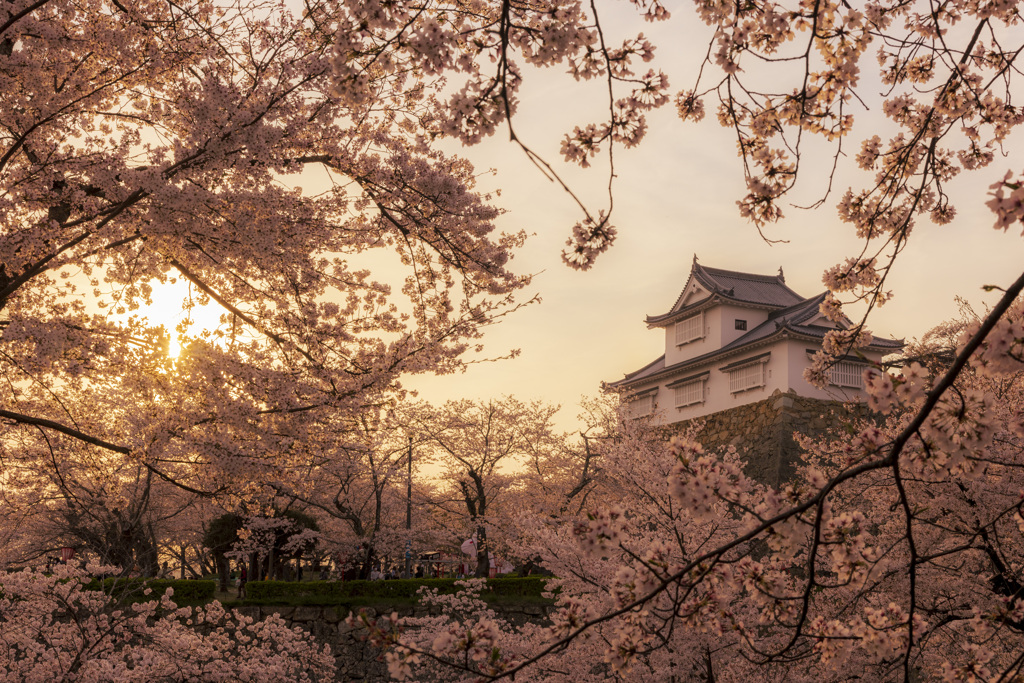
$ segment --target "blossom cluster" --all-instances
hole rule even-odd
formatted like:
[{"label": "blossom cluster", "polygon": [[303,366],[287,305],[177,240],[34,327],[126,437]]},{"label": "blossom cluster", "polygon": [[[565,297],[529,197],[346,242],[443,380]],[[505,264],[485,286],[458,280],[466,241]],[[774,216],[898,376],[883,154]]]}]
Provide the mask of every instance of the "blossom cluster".
[{"label": "blossom cluster", "polygon": [[485,579],[456,581],[457,591],[452,594],[440,594],[438,589],[420,588],[420,603],[434,615],[423,617],[399,618],[396,613],[371,619],[364,611],[350,614],[346,621],[349,626],[363,629],[367,639],[383,651],[389,674],[397,680],[419,679],[428,672],[446,679],[445,673],[452,669],[467,668],[485,676],[499,675],[515,663],[509,652],[515,649],[511,645],[515,639],[510,626],[498,618],[478,596],[484,588]]},{"label": "blossom cluster", "polygon": [[[563,137],[560,153],[565,160],[586,167],[602,148],[617,144],[629,147],[639,144],[647,132],[646,113],[668,102],[668,78],[661,71],[636,67],[653,60],[655,47],[641,32],[614,45],[605,41],[596,7],[576,0],[545,0],[539,3],[447,2],[412,3],[406,1],[341,4],[331,60],[335,95],[351,108],[368,110],[386,100],[395,115],[422,129],[430,138],[449,137],[474,145],[507,123],[513,132],[511,121],[518,107],[517,95],[523,78],[521,64],[536,66],[566,65],[572,78],[581,82],[598,78],[608,81],[609,114],[606,120],[577,126]],[[585,222],[574,231],[566,261],[572,267],[589,268],[595,256],[610,245],[613,232],[605,219],[584,208]],[[658,0],[635,2],[649,20],[665,20],[669,14]],[[534,160],[540,159],[512,132],[512,136]],[[549,173],[555,173],[550,164],[542,163]]]},{"label": "blossom cluster", "polygon": [[992,199],[987,202],[987,206],[996,214],[995,229],[1006,230],[1015,223],[1019,222],[1024,223],[1024,184],[1019,180],[1013,182],[1013,172],[1007,172],[1006,176],[1001,180],[995,183],[990,187]]},{"label": "blossom cluster", "polygon": [[171,588],[164,595],[135,603],[86,586],[90,574],[109,572],[117,568],[96,565],[81,567],[71,563],[56,566],[51,574],[29,569],[0,575],[0,612],[3,624],[0,634],[0,670],[5,680],[32,681],[74,680],[88,683],[169,680],[242,681],[324,681],[334,677],[335,663],[329,647],[316,644],[302,630],[290,628],[276,614],[260,622],[226,610],[216,601],[203,608],[176,607]]}]

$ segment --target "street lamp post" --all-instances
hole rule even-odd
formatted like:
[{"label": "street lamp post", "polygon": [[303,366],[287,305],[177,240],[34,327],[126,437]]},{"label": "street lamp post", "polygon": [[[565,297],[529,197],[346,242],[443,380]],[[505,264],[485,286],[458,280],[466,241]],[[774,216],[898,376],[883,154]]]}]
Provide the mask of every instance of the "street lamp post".
[{"label": "street lamp post", "polygon": [[406,521],[407,537],[405,561],[405,578],[412,578],[412,559],[411,536],[412,500],[412,460],[413,452],[412,445],[413,439],[410,435],[408,438],[408,461],[407,484],[407,510]]}]

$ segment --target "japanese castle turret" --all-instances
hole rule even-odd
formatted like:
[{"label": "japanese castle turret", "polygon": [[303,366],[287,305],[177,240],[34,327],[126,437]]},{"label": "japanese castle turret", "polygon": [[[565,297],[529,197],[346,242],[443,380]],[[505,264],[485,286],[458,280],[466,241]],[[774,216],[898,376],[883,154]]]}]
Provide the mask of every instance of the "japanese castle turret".
[{"label": "japanese castle turret", "polygon": [[812,387],[803,377],[829,330],[851,327],[848,319],[835,324],[818,311],[826,292],[807,299],[787,287],[781,268],[776,276],[744,273],[703,266],[695,258],[686,284],[669,312],[646,317],[647,327],[665,330],[665,352],[661,357],[610,385],[621,393],[631,416],[651,415],[656,423],[668,424],[705,416],[767,399],[777,392],[827,401],[865,400],[862,375],[867,364],[902,349],[903,341],[877,338],[857,356],[844,357],[830,369],[831,385],[825,388]]}]

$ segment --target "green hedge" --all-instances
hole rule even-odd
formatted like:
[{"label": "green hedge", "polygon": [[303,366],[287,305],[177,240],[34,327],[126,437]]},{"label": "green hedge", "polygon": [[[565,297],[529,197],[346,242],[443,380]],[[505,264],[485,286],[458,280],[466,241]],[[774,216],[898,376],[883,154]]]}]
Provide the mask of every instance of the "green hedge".
[{"label": "green hedge", "polygon": [[[121,600],[132,602],[141,602],[158,599],[164,594],[167,588],[173,588],[172,600],[179,605],[188,605],[204,603],[214,598],[216,581],[128,578],[119,578],[109,577],[101,580],[94,579],[84,585],[85,590],[101,590]],[[146,588],[152,589],[149,594],[144,593]]]},{"label": "green hedge", "polygon": [[[304,598],[303,603],[314,604],[308,599],[321,597],[327,605],[346,599],[353,598],[408,599],[415,598],[420,587],[425,586],[436,589],[443,594],[456,593],[456,579],[400,579],[396,580],[315,581],[305,582],[259,581],[246,583],[247,598],[254,601],[268,601],[276,599],[287,599]],[[545,579],[541,577],[504,578],[488,579],[487,587],[481,596],[524,597],[540,597],[545,589]]]}]

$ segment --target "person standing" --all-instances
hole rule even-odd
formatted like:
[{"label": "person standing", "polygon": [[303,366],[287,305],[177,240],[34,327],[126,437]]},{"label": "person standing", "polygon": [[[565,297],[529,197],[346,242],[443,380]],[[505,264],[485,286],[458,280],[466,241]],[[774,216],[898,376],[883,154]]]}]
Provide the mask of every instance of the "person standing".
[{"label": "person standing", "polygon": [[240,566],[240,572],[239,576],[237,597],[242,598],[246,597],[247,571],[246,563],[242,562]]}]

